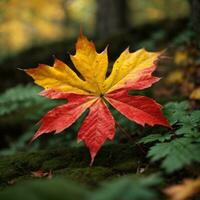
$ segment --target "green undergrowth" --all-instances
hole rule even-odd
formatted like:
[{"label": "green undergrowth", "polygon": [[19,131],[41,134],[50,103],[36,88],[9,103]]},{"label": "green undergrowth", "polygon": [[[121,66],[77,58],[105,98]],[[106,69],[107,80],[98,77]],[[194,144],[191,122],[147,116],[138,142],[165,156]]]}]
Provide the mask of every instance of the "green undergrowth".
[{"label": "green undergrowth", "polygon": [[191,110],[189,103],[186,101],[184,101],[179,103],[175,102],[171,102],[165,105],[164,110],[163,108],[164,113],[168,120],[171,126],[171,129],[164,130],[154,130],[153,134],[149,134],[144,137],[140,139],[139,143],[143,143],[145,145],[149,144],[150,146],[147,156],[150,160],[154,163],[158,161],[160,162],[160,167],[168,173],[171,173],[189,166],[195,163],[200,163],[200,125],[199,127],[200,121],[200,110]]},{"label": "green undergrowth", "polygon": [[24,183],[6,189],[0,192],[0,199],[6,199],[13,200],[17,198],[20,199],[43,200],[49,200],[53,199],[62,200],[99,200],[140,200],[159,200],[162,196],[158,189],[158,186],[162,185],[162,179],[158,174],[154,174],[144,177],[142,176],[132,175],[115,178],[115,180],[107,181],[103,182],[98,188],[89,188],[79,183],[74,182],[68,179],[58,177],[51,180],[44,180],[24,181]]}]

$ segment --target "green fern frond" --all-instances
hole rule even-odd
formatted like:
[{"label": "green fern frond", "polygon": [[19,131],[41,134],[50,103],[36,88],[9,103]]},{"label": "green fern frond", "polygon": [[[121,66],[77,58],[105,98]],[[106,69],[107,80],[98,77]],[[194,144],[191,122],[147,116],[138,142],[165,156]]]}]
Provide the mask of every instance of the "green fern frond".
[{"label": "green fern frond", "polygon": [[193,143],[190,139],[186,138],[178,138],[169,142],[161,143],[156,144],[155,146],[151,147],[148,153],[148,156],[151,160],[153,162],[157,161],[161,159],[162,160],[161,167],[166,170],[167,173],[170,173],[190,164],[195,161],[200,163],[200,144],[198,143]]}]

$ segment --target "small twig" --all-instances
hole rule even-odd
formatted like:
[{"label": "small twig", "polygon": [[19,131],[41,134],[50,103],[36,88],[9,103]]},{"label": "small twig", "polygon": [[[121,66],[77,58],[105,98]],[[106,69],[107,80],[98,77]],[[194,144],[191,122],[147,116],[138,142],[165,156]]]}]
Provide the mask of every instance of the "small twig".
[{"label": "small twig", "polygon": [[117,122],[115,122],[119,129],[129,140],[133,141],[132,136],[131,138],[130,134],[128,134],[124,128]]},{"label": "small twig", "polygon": [[117,122],[115,122],[121,132],[133,143],[138,146],[142,153],[146,155],[146,151],[143,149],[141,145],[136,143],[133,139],[130,134],[128,134],[126,130]]},{"label": "small twig", "polygon": [[144,150],[140,144],[136,143],[136,144],[144,155],[146,155],[146,151]]}]

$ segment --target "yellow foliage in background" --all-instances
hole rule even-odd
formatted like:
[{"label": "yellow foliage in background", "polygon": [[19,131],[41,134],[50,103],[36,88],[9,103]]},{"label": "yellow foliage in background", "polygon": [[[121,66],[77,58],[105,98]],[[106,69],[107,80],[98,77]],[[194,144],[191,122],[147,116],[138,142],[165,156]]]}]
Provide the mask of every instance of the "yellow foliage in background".
[{"label": "yellow foliage in background", "polygon": [[184,51],[177,51],[174,58],[174,62],[178,65],[184,64],[188,62],[189,56],[188,57],[188,52]]},{"label": "yellow foliage in background", "polygon": [[[72,37],[75,31],[72,31],[73,28],[79,31],[80,24],[84,27],[84,24],[87,28],[87,30],[92,30],[95,12],[89,11],[94,8],[93,4],[95,0],[90,0],[86,1],[82,0],[77,0],[73,1],[69,0],[33,0],[29,1],[13,0],[8,0],[6,1],[0,1],[0,49],[2,49],[9,54],[23,49],[33,45],[41,44],[41,42],[47,42],[51,41],[60,40],[64,38],[68,38]],[[84,12],[86,8],[87,8],[87,12]],[[77,26],[73,25],[77,23]]]},{"label": "yellow foliage in background", "polygon": [[191,99],[200,100],[200,87],[195,89],[194,89],[190,96]]},{"label": "yellow foliage in background", "polygon": [[[34,45],[40,45],[44,42],[49,42],[73,37],[78,34],[80,28],[81,26],[88,35],[94,33],[96,22],[97,0],[21,0],[0,0],[0,60],[3,54],[8,55],[24,49]],[[130,25],[135,25],[154,20],[158,20],[174,16],[179,17],[187,15],[188,11],[188,7],[187,0],[148,0],[150,1],[142,0],[128,0],[128,6],[127,15],[129,18]],[[174,3],[180,5],[180,12],[173,13],[169,12],[170,8],[174,6]]]},{"label": "yellow foliage in background", "polygon": [[172,71],[168,76],[167,75],[166,82],[171,84],[172,83],[182,83],[183,81],[183,74],[184,76],[183,71],[179,70],[174,70],[176,71]]}]

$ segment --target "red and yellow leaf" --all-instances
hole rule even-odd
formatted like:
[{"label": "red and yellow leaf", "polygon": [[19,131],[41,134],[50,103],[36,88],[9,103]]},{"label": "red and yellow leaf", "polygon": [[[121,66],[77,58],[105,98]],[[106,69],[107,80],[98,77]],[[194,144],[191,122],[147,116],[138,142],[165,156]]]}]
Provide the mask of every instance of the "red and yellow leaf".
[{"label": "red and yellow leaf", "polygon": [[81,77],[76,74],[71,68],[61,61],[56,59],[53,66],[43,65],[39,65],[37,68],[25,70],[27,74],[33,77],[35,83],[46,89],[40,94],[51,99],[64,99],[68,100],[67,104],[58,106],[47,113],[40,121],[41,126],[32,139],[33,140],[43,134],[52,132],[59,133],[75,122],[86,109],[90,109],[89,113],[82,125],[78,134],[78,141],[84,141],[89,149],[92,161],[93,162],[94,158],[102,145],[108,139],[113,140],[115,132],[115,122],[108,108],[104,102],[104,98],[115,108],[129,119],[139,124],[143,125],[148,124],[152,126],[156,124],[171,127],[161,112],[161,106],[152,99],[142,96],[132,96],[128,95],[128,90],[140,90],[149,87],[160,79],[151,75],[156,68],[156,61],[160,53],[148,52],[143,49],[139,50],[134,53],[130,53],[128,49],[121,54],[114,64],[111,74],[107,77],[106,76],[108,65],[108,61],[107,48],[101,53],[96,53],[95,45],[91,42],[81,33],[76,44],[76,53],[70,57],[75,67],[81,75]]},{"label": "red and yellow leaf", "polygon": [[105,92],[111,92],[118,89],[142,89],[150,87],[151,85],[159,80],[160,79],[151,75],[152,73],[156,68],[155,62],[157,59],[159,55],[159,53],[149,52],[143,49],[139,50],[134,53],[130,53],[128,49],[126,49],[119,57],[115,62],[113,66],[113,69],[109,77],[106,79],[105,84]]}]

